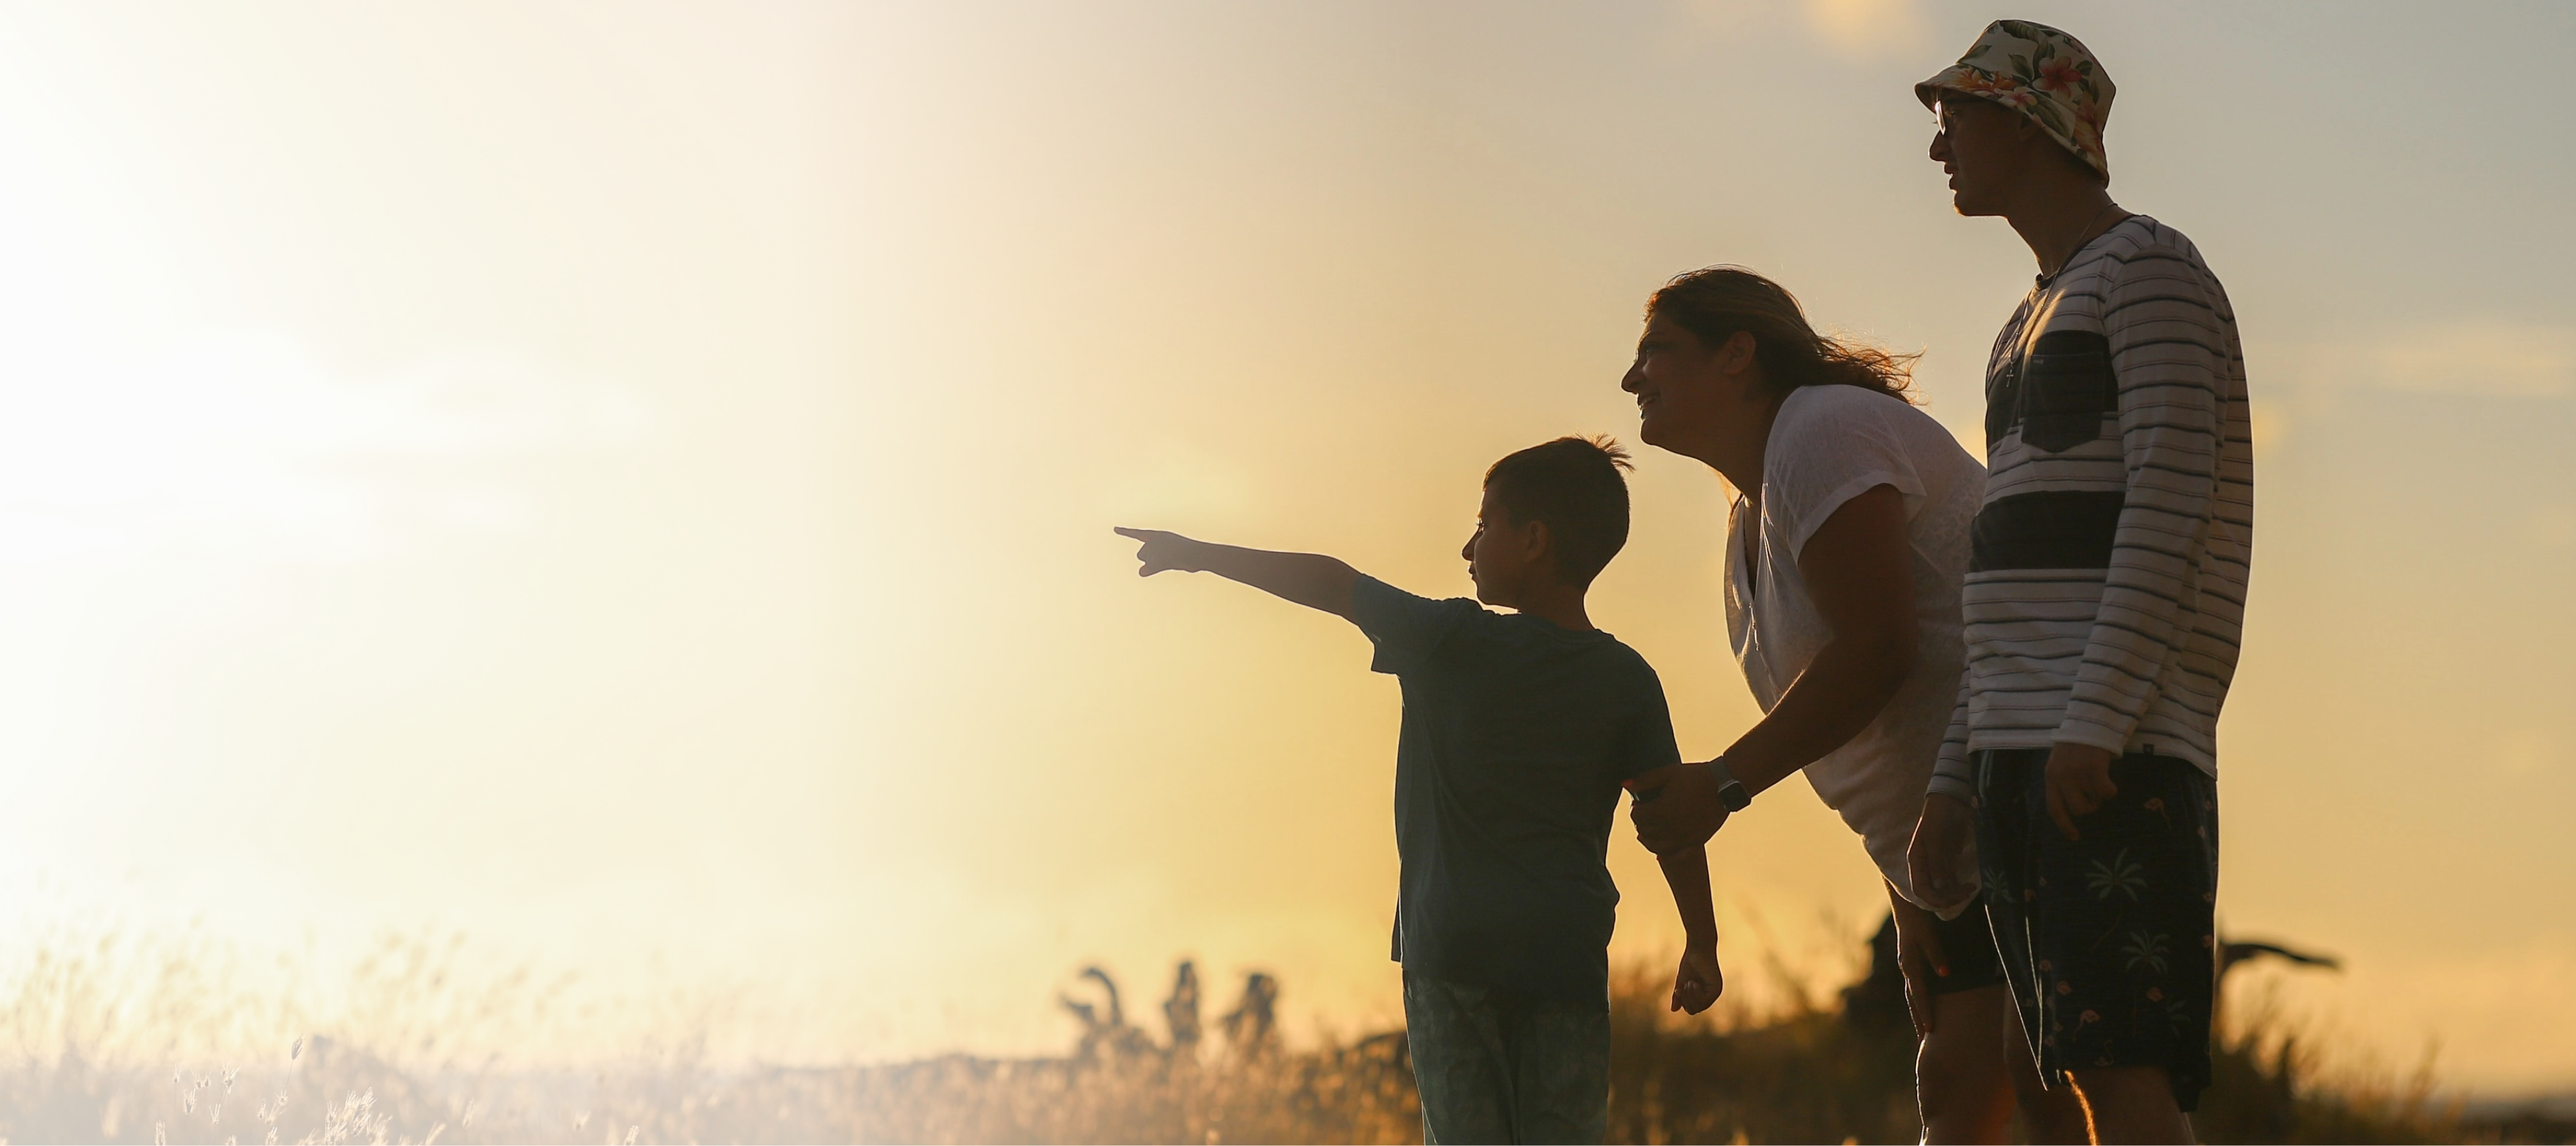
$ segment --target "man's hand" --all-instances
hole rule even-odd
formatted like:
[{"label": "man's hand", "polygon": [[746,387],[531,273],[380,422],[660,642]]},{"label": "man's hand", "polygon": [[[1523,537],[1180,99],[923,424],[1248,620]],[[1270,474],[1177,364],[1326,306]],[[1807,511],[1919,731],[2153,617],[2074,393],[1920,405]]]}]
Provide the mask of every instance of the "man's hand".
[{"label": "man's hand", "polygon": [[1973,811],[1963,802],[1946,794],[1927,795],[1908,852],[1908,869],[1913,888],[1925,900],[1946,911],[1970,898],[1971,892],[1959,876],[1974,835]]},{"label": "man's hand", "polygon": [[1197,560],[1203,543],[1172,532],[1124,527],[1112,527],[1117,534],[1142,542],[1137,556],[1140,563],[1139,576],[1149,576],[1164,571],[1198,572],[1204,567]]},{"label": "man's hand", "polygon": [[1703,1013],[1723,994],[1723,978],[1714,943],[1703,945],[1687,943],[1677,971],[1670,1009],[1692,1015]]},{"label": "man's hand", "polygon": [[2074,819],[2091,813],[2119,792],[2110,775],[2112,753],[2096,747],[2071,743],[2058,743],[2053,748],[2046,765],[2047,803],[2050,814],[2064,836],[2071,840],[2081,838]]},{"label": "man's hand", "polygon": [[1633,796],[1631,813],[1641,844],[1658,856],[1702,847],[1722,826],[1729,814],[1718,796],[1720,783],[1709,768],[1698,763],[1662,767],[1637,777],[1627,784]]},{"label": "man's hand", "polygon": [[1949,975],[1949,963],[1938,936],[1935,916],[1898,895],[1892,885],[1888,888],[1897,929],[1898,959],[1909,1009],[1919,1039],[1930,1036],[1934,1028],[1933,985],[1936,979]]}]

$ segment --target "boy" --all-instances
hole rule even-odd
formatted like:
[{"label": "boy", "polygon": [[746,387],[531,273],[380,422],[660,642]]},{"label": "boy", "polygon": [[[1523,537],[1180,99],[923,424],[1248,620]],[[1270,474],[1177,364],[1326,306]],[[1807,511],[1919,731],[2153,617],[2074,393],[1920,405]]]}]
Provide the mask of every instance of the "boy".
[{"label": "boy", "polygon": [[[1428,1142],[1599,1142],[1606,1132],[1608,1087],[1607,947],[1618,894],[1603,861],[1622,782],[1680,760],[1659,678],[1638,654],[1590,623],[1583,604],[1588,585],[1624,544],[1630,521],[1623,452],[1609,442],[1566,437],[1507,456],[1488,470],[1477,530],[1462,549],[1479,601],[1517,611],[1503,616],[1464,599],[1430,600],[1396,590],[1330,557],[1218,546],[1155,530],[1117,529],[1140,542],[1140,576],[1171,570],[1211,572],[1353,621],[1375,644],[1373,670],[1398,676],[1405,700],[1397,756],[1396,815],[1401,878],[1392,956],[1402,964],[1408,1035]],[[1670,1005],[1696,1015],[1722,991],[1704,849],[1690,849],[1660,860],[1683,917],[1687,941]]]},{"label": "boy", "polygon": [[1989,917],[2035,1069],[2016,1072],[2083,1106],[2028,1095],[2039,1141],[2189,1141],[2188,1113],[2209,1081],[2217,851],[2216,726],[2237,663],[2252,539],[2252,457],[2244,361],[2228,296],[2191,241],[2172,227],[2114,203],[2102,132],[2115,90],[2099,61],[2075,38],[2048,26],[2007,19],[1992,24],[1961,60],[1915,88],[1940,119],[1929,157],[1944,165],[1960,215],[2004,217],[2033,253],[2041,274],[1995,342],[1987,375],[1989,483],[1972,531],[1973,558],[1963,588],[1968,675],[1913,844],[1916,887],[1938,900],[1973,836]]}]

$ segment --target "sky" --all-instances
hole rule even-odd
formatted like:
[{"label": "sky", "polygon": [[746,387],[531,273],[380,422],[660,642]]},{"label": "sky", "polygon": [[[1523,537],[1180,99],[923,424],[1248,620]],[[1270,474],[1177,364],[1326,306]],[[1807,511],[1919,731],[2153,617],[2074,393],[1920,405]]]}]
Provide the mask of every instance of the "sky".
[{"label": "sky", "polygon": [[[2119,85],[2108,133],[2115,197],[2190,234],[2227,286],[2242,326],[2256,411],[2258,531],[2243,664],[2221,728],[2222,929],[2335,954],[2346,967],[2251,978],[2340,1053],[2492,1094],[2576,1087],[2575,753],[2565,736],[2575,563],[2576,227],[2576,81],[2528,50],[2576,35],[2567,7],[2030,3],[2007,13],[1948,2],[1529,4],[306,4],[0,4],[0,890],[22,938],[72,918],[336,956],[387,934],[452,929],[476,951],[632,991],[733,997],[737,1043],[771,1059],[1046,1052],[1071,1038],[1053,997],[1094,961],[1146,996],[1194,957],[1223,1001],[1249,969],[1278,973],[1299,1031],[1350,1032],[1393,1020],[1391,779],[1398,697],[1349,626],[1207,578],[1138,578],[1113,523],[1335,555],[1417,593],[1467,593],[1457,554],[1492,459],[1560,433],[1634,434],[1624,370],[1647,293],[1677,271],[1737,262],[1784,282],[1820,325],[1913,352],[1931,414],[1978,449],[1983,355],[2036,268],[2004,225],[1952,213],[1911,91],[2000,14],[2049,21],[2085,39]],[[1634,477],[1634,539],[1596,588],[1593,615],[1662,672],[1686,754],[1712,755],[1758,716],[1726,651],[1717,584],[1725,493],[1705,467],[1647,450]],[[1767,795],[1712,844],[1721,924],[1750,994],[1840,981],[1882,900],[1849,831],[1794,783]],[[1621,957],[1663,962],[1678,935],[1646,854],[1620,835]]]}]

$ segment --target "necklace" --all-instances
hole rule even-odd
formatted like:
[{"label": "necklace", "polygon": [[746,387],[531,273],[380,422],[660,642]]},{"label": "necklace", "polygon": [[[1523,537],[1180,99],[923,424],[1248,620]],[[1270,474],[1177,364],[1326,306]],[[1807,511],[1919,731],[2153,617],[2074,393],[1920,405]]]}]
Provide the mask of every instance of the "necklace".
[{"label": "necklace", "polygon": [[2055,274],[2064,269],[2066,262],[2071,260],[2074,254],[2079,252],[2094,234],[2094,226],[2112,212],[2121,210],[2116,202],[2109,202],[2080,229],[2074,245],[2060,262],[2057,267],[2041,277],[2044,279],[2053,278]]}]

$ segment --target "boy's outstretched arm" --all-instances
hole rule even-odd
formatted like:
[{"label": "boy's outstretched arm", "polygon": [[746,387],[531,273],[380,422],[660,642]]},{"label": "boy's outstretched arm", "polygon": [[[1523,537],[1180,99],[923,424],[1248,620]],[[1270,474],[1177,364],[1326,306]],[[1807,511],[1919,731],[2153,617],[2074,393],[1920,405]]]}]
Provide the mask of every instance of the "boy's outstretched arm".
[{"label": "boy's outstretched arm", "polygon": [[1696,1015],[1708,1009],[1722,995],[1723,979],[1717,952],[1717,939],[1705,846],[1680,849],[1657,858],[1673,895],[1685,928],[1685,947],[1677,973],[1670,1009]]},{"label": "boy's outstretched arm", "polygon": [[1168,570],[1212,573],[1263,590],[1290,601],[1347,618],[1351,618],[1353,589],[1360,574],[1346,563],[1328,556],[1270,551],[1206,543],[1165,531],[1115,527],[1116,533],[1139,541],[1140,577]]}]

